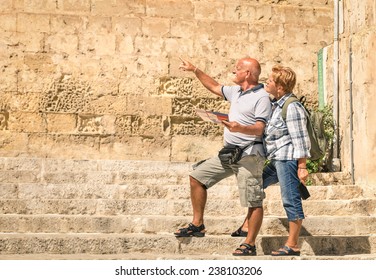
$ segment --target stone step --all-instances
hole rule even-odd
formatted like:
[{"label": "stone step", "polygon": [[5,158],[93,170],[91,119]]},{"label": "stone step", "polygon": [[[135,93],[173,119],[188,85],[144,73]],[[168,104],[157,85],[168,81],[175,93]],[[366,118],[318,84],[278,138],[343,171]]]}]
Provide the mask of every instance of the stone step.
[{"label": "stone step", "polygon": [[[232,256],[232,254],[206,254],[198,252],[194,254],[178,254],[160,253],[156,254],[150,253],[139,253],[131,252],[133,253],[113,254],[48,254],[44,253],[36,254],[0,254],[0,260],[154,260],[158,261],[171,260],[268,260],[311,260],[315,261],[326,260],[338,260],[342,261],[365,260],[376,260],[376,254],[355,254],[332,256],[334,255],[324,255],[320,256],[310,255],[275,257],[269,255],[265,255],[238,257]],[[369,266],[371,270],[373,266]]]},{"label": "stone step", "polygon": [[[145,233],[152,234],[163,233],[170,234],[190,222],[189,217],[177,216],[132,216],[128,215],[120,216],[97,216],[69,215],[0,215],[0,232],[7,233],[120,233]],[[351,216],[337,217],[327,216],[313,217],[309,216],[304,220],[301,232],[301,236],[314,236],[337,235],[362,236],[367,235],[371,232],[376,232],[376,216],[367,216],[361,217]],[[229,235],[239,227],[242,223],[244,216],[232,217],[216,217],[206,216],[205,221],[207,233],[213,235]],[[265,216],[263,222],[260,232],[261,235],[270,235],[279,236],[288,234],[288,222],[285,217]]]},{"label": "stone step", "polygon": [[[176,238],[171,234],[160,234],[156,235],[152,234],[0,234],[0,255],[23,254],[105,254],[117,254],[146,253],[159,255],[162,254],[180,254],[188,256],[200,254],[229,255],[243,241],[238,239],[225,236],[208,235],[203,238]],[[308,236],[300,238],[300,248],[303,256],[335,256],[361,254],[376,254],[376,235],[370,236]],[[279,248],[286,240],[287,236],[259,236],[256,242],[258,255],[268,255],[271,251]]]},{"label": "stone step", "polygon": [[[143,185],[148,184],[160,185],[162,181],[165,184],[182,184],[187,182],[188,174],[191,169],[192,163],[188,162],[143,161],[98,160],[72,160],[37,158],[10,158],[0,157],[0,183],[65,183],[69,182],[92,183],[126,183],[135,182]],[[351,179],[348,173],[339,172],[333,173],[316,173],[310,175],[310,180],[313,185],[350,185]],[[232,182],[235,179],[231,178]]]},{"label": "stone step", "polygon": [[[117,200],[128,199],[137,199],[141,198],[146,199],[190,199],[190,190],[188,184],[184,185],[169,185],[165,184],[153,185],[129,184],[124,185],[116,184],[89,184],[85,183],[81,184],[77,183],[53,184],[22,183],[18,184],[12,183],[0,183],[0,197],[3,199],[113,199]],[[362,187],[354,185],[329,185],[327,186],[308,186],[311,196],[309,200],[344,200],[359,198],[364,198]],[[208,190],[209,199],[238,199],[238,187],[234,184],[224,184],[222,183]],[[280,189],[278,185],[268,187],[265,191],[266,195],[266,200],[281,200]]]},{"label": "stone step", "polygon": [[[76,160],[29,158],[0,158],[0,259],[16,255],[22,258],[45,256],[71,257],[78,256],[111,258],[115,256],[122,256],[127,259],[175,259],[237,259],[230,254],[242,242],[244,238],[233,238],[228,235],[240,226],[247,210],[240,206],[235,176],[226,179],[210,190],[205,214],[207,231],[206,238],[175,238],[171,232],[191,221],[191,209],[188,176],[192,163],[181,163],[146,161]],[[306,215],[301,234],[302,259],[325,259],[346,257],[353,258],[368,257],[376,253],[376,238],[374,234],[376,225],[376,198],[374,190],[352,185],[348,173],[312,173],[309,178],[313,185],[309,187],[312,196],[303,203]],[[281,203],[279,185],[266,189],[265,218],[257,242],[259,258],[268,258],[271,250],[279,248],[287,238],[287,220]]]},{"label": "stone step", "polygon": [[[25,214],[32,215],[44,214],[83,215],[150,215],[191,216],[191,202],[187,199],[176,200],[158,199],[134,199],[124,200],[102,199],[17,199],[0,199],[0,214]],[[376,214],[376,199],[327,200],[308,200],[303,202],[304,211],[309,215],[314,216],[338,216],[363,215],[367,216]],[[229,200],[216,200],[210,199],[207,203],[205,211],[206,215],[219,216],[236,216],[240,213],[244,213],[244,207],[241,207],[237,199]],[[285,212],[280,201],[265,201],[264,206],[265,215],[271,215],[284,216]]]},{"label": "stone step", "polygon": [[[178,184],[188,186],[188,171],[182,174],[167,170],[157,173],[150,173],[150,170],[146,168],[135,171],[84,171],[80,172],[74,171],[61,171],[51,172],[35,170],[0,170],[0,183],[10,183],[17,184],[28,183],[51,184],[82,183],[81,184],[115,184],[154,185],[160,185],[165,184],[169,185]],[[341,173],[336,174],[330,173],[318,173],[316,174],[310,174],[311,180],[310,178],[311,185],[349,185],[350,183],[345,174]],[[221,184],[236,185],[236,181],[233,176],[224,180]],[[341,177],[340,180],[336,176]]]}]

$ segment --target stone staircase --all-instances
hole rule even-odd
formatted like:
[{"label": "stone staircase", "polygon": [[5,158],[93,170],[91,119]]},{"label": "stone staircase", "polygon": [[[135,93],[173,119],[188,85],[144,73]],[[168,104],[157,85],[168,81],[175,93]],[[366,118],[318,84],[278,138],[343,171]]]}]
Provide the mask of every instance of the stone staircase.
[{"label": "stone staircase", "polygon": [[[239,206],[237,188],[234,178],[227,179],[209,190],[205,219],[207,233],[205,238],[175,238],[172,232],[191,221],[191,208],[189,194],[188,175],[191,163],[179,163],[148,161],[75,160],[28,158],[0,158],[0,259],[240,259],[230,254],[244,239],[230,237],[230,233],[239,227],[247,210]],[[309,187],[311,197],[303,202],[306,215],[300,240],[302,255],[291,259],[376,259],[376,200],[374,191],[349,184],[349,175],[341,173],[311,174],[313,185]],[[266,189],[267,197],[264,203],[265,216],[262,228],[257,240],[258,255],[255,259],[276,259],[269,256],[270,251],[283,244],[287,236],[287,220],[280,200],[279,185]]]}]

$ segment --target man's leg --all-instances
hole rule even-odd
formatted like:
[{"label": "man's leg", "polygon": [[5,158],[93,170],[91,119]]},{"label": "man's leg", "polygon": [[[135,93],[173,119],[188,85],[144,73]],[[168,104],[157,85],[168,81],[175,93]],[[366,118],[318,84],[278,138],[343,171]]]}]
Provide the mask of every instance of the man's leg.
[{"label": "man's leg", "polygon": [[256,246],[255,248],[256,238],[261,228],[263,217],[263,209],[262,205],[265,195],[262,186],[261,179],[263,163],[263,158],[256,156],[246,156],[239,162],[240,168],[239,166],[237,177],[238,180],[239,194],[241,205],[248,208],[247,216],[244,223],[247,224],[248,232],[244,241],[233,253],[233,255],[250,255],[248,256],[256,255]]},{"label": "man's leg", "polygon": [[191,202],[193,210],[193,215],[192,224],[198,227],[204,223],[204,211],[207,199],[207,191],[205,187],[198,181],[192,177],[190,175],[190,186]]},{"label": "man's leg", "polygon": [[246,222],[248,227],[248,231],[247,236],[243,243],[233,252],[233,254],[238,255],[244,255],[244,250],[242,253],[242,250],[246,249],[250,251],[249,255],[256,255],[256,246],[255,248],[256,239],[261,227],[263,219],[263,208],[261,207],[256,207],[254,208],[248,208],[248,213],[246,218]]},{"label": "man's leg", "polygon": [[261,207],[256,207],[254,208],[248,208],[248,212],[247,216],[246,221],[248,232],[247,236],[244,242],[253,246],[255,245],[256,239],[261,227],[263,219],[263,208]]},{"label": "man's leg", "polygon": [[[263,170],[262,178],[263,182],[263,187],[264,189],[268,187],[269,185],[276,184],[278,181],[277,173],[275,168],[272,162],[270,162]],[[248,213],[241,227],[239,228],[244,232],[248,232],[249,223],[250,219],[250,211],[248,211]]]},{"label": "man's leg", "polygon": [[183,237],[194,236],[201,237],[205,236],[204,215],[204,211],[207,199],[207,191],[205,187],[197,180],[190,176],[190,186],[191,202],[193,210],[193,216],[192,223],[187,226],[189,227],[179,229],[175,232],[175,236],[179,237]]},{"label": "man's leg", "polygon": [[232,169],[223,165],[217,156],[201,162],[195,166],[189,177],[190,181],[190,189],[191,201],[193,212],[192,222],[187,227],[179,229],[175,232],[175,237],[184,237],[193,236],[202,237],[205,235],[204,216],[204,212],[207,199],[207,189],[214,185],[218,182],[227,177],[233,175]]}]

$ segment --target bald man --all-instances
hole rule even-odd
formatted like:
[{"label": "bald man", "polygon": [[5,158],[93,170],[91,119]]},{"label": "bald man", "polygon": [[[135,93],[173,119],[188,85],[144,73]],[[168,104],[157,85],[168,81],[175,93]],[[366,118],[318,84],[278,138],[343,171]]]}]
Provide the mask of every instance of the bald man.
[{"label": "bald man", "polygon": [[[228,121],[222,121],[224,128],[224,147],[226,151],[206,160],[196,164],[189,177],[190,181],[191,199],[193,214],[192,222],[187,227],[179,229],[174,233],[176,237],[205,237],[204,213],[207,197],[207,190],[223,179],[235,175],[237,179],[241,206],[249,208],[246,219],[248,223],[248,231],[245,241],[232,254],[236,256],[252,256],[256,255],[255,241],[263,220],[263,200],[265,196],[261,179],[263,167],[265,160],[265,153],[262,141],[263,132],[271,113],[271,105],[269,94],[264,90],[263,85],[259,83],[261,68],[258,60],[248,57],[237,60],[233,72],[234,76],[233,81],[236,85],[228,86],[222,85],[188,61],[181,59],[180,70],[193,72],[203,85],[214,94],[230,102],[229,116]],[[237,160],[227,160],[240,147],[240,156]]]}]

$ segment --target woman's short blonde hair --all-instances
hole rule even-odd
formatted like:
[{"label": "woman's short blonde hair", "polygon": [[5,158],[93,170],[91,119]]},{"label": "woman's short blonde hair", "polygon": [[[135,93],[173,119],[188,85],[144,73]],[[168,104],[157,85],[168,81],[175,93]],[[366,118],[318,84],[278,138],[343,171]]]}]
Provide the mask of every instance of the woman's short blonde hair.
[{"label": "woman's short blonde hair", "polygon": [[281,86],[283,89],[285,93],[291,93],[293,90],[295,86],[296,82],[296,74],[291,68],[282,66],[280,65],[275,65],[272,69],[272,76],[274,81],[277,86]]}]

